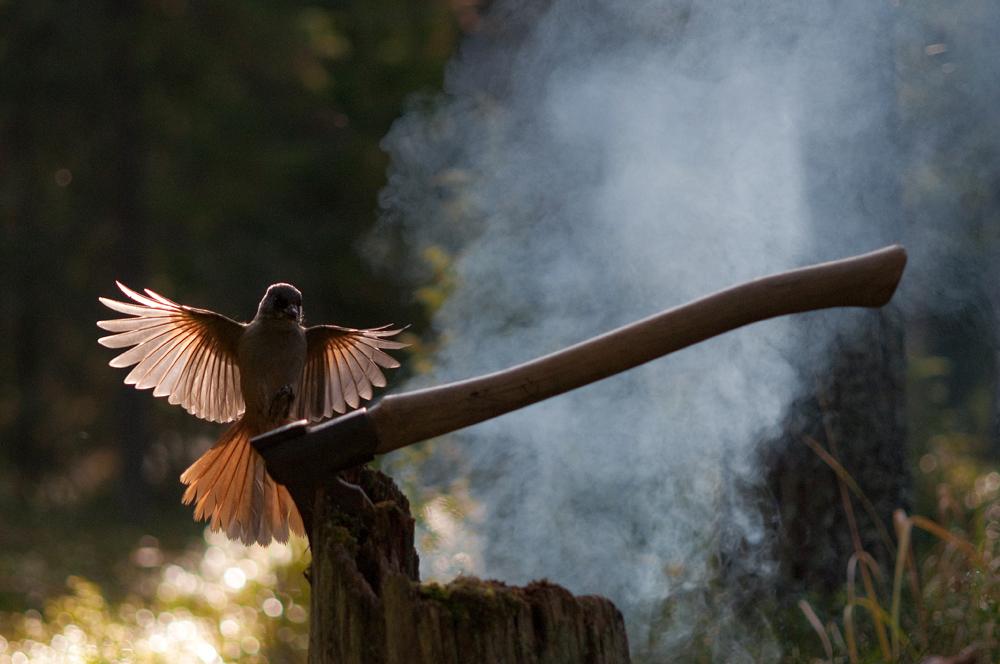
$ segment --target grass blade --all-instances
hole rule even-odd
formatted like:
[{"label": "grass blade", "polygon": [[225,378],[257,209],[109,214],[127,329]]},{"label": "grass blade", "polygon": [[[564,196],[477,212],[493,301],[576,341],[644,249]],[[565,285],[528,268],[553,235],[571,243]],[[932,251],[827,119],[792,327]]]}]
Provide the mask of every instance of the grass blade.
[{"label": "grass blade", "polygon": [[799,601],[798,605],[818,635],[822,643],[827,656],[827,661],[831,664],[833,663],[833,651],[831,642],[822,623],[808,602],[804,599]]},{"label": "grass blade", "polygon": [[900,617],[903,576],[906,564],[906,557],[909,546],[912,524],[902,510],[896,510],[893,515],[898,539],[897,559],[895,565],[891,608],[892,662],[898,662],[900,655],[900,645],[899,641],[900,627]]}]

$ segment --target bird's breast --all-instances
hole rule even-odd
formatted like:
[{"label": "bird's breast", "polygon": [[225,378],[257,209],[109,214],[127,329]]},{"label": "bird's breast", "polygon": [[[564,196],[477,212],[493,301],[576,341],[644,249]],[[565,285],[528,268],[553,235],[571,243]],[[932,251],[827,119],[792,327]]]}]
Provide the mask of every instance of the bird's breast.
[{"label": "bird's breast", "polygon": [[241,377],[241,388],[248,415],[267,420],[275,397],[285,386],[291,387],[297,398],[306,354],[306,340],[303,328],[293,321],[273,320],[253,321],[245,330],[238,347],[238,359]]}]

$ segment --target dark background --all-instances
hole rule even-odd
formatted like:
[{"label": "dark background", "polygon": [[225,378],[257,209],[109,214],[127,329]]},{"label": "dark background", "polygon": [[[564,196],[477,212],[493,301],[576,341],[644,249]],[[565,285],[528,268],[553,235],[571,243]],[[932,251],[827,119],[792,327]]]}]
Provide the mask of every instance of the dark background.
[{"label": "dark background", "polygon": [[[390,261],[370,261],[363,244],[373,225],[387,161],[378,144],[410,94],[438,89],[444,64],[472,13],[449,2],[190,2],[167,0],[160,2],[22,2],[0,6],[0,340],[0,608],[35,604],[63,584],[65,568],[37,574],[26,584],[13,558],[58,556],[91,540],[132,539],[154,527],[160,537],[189,537],[202,530],[179,503],[178,474],[219,431],[156,399],[122,386],[123,373],[105,366],[115,353],[97,346],[97,320],[116,316],[97,302],[97,296],[119,296],[114,280],[248,321],[268,283],[288,280],[304,292],[307,321],[369,326],[390,322],[423,327],[426,313]],[[100,556],[77,555],[85,570],[102,577]]]}]

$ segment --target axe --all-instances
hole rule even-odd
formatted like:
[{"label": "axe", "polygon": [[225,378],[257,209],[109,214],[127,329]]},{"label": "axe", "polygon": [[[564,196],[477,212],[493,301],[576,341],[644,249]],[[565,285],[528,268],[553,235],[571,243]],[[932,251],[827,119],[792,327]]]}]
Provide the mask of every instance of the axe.
[{"label": "axe", "polygon": [[267,469],[275,480],[289,487],[302,512],[311,512],[311,504],[303,504],[314,488],[333,482],[339,472],[367,462],[380,455],[493,418],[627,370],[683,348],[752,323],[784,315],[837,307],[882,307],[894,294],[908,258],[903,247],[895,244],[870,253],[792,270],[745,282],[527,362],[497,372],[434,387],[386,396],[369,408],[361,408],[331,420],[311,426],[305,421],[294,422],[254,438],[252,444],[265,460]]}]

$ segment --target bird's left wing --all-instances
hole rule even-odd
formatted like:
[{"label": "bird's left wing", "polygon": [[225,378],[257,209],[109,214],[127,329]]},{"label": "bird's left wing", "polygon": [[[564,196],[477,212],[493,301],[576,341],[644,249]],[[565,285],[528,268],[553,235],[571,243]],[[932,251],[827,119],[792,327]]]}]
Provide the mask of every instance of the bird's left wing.
[{"label": "bird's left wing", "polygon": [[300,391],[292,412],[294,417],[316,421],[358,407],[362,399],[371,399],[374,387],[382,387],[387,384],[381,368],[397,368],[400,363],[383,351],[404,348],[407,344],[388,339],[403,330],[386,327],[368,329],[355,329],[329,325],[322,325],[306,328],[307,354]]},{"label": "bird's left wing", "polygon": [[245,409],[240,389],[240,375],[237,363],[237,347],[244,325],[214,312],[181,305],[146,289],[142,295],[117,282],[118,288],[136,304],[99,297],[101,303],[113,310],[132,317],[97,322],[98,326],[114,334],[98,339],[101,345],[112,348],[130,348],[110,361],[112,367],[125,367],[136,365],[123,381],[142,389],[154,388],[153,396],[167,396],[169,403],[182,405],[189,413],[210,421],[227,422],[236,419]]}]

